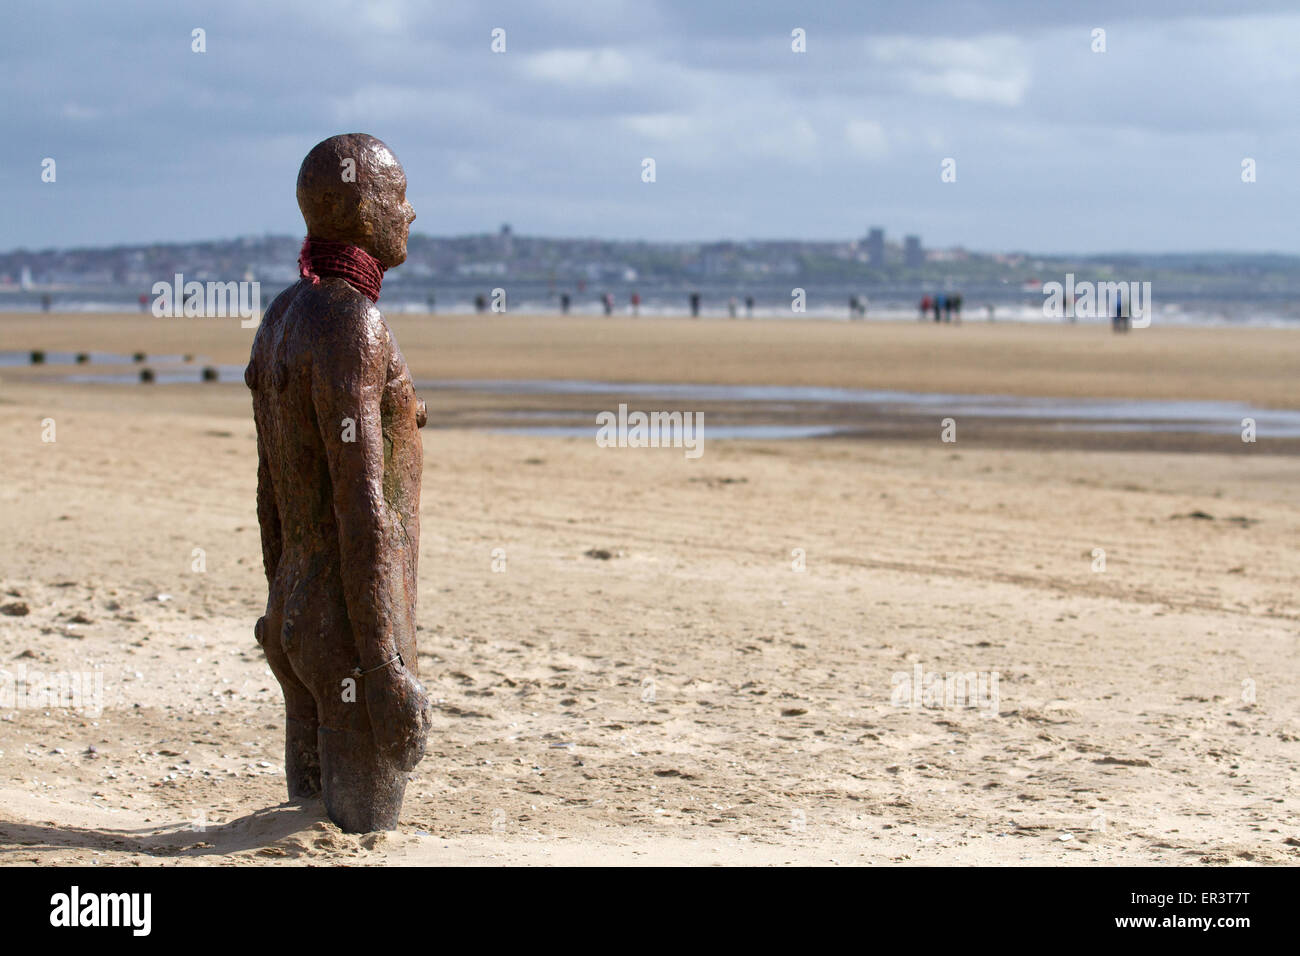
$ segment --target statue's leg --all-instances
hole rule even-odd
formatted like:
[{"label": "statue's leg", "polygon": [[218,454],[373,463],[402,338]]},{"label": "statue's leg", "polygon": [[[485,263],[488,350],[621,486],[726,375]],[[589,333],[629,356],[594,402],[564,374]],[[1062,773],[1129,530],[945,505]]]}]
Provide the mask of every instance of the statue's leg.
[{"label": "statue's leg", "polygon": [[319,733],[323,793],[326,810],[331,820],[346,832],[362,833],[397,829],[408,775],[395,764],[379,756],[370,730],[337,730],[322,726]]},{"label": "statue's leg", "polygon": [[[371,726],[361,679],[356,681],[356,694],[320,695],[319,749],[321,757],[321,780],[325,808],[330,818],[345,832],[367,832],[396,829],[409,774],[391,760],[380,756]],[[335,669],[347,674],[355,659],[350,654],[336,658]]]},{"label": "statue's leg", "polygon": [[371,727],[362,680],[352,676],[357,657],[341,585],[322,588],[292,601],[296,623],[287,642],[294,673],[311,689],[319,725],[317,734],[321,791],[328,817],[346,832],[368,832],[396,829],[408,775],[392,761],[380,757]]},{"label": "statue's leg", "polygon": [[[319,747],[319,729],[314,712],[310,718],[303,718],[286,715],[286,774],[290,800],[296,800],[319,796],[321,792],[321,769]],[[286,707],[288,707],[288,695],[286,695]]]},{"label": "statue's leg", "polygon": [[[321,791],[321,778],[318,736],[318,715],[316,701],[311,691],[296,674],[278,637],[280,633],[280,614],[272,612],[258,622],[257,637],[265,652],[268,663],[282,690],[286,712],[285,765],[289,799],[297,800],[318,796]],[[266,640],[267,634],[276,635],[276,639]]]}]

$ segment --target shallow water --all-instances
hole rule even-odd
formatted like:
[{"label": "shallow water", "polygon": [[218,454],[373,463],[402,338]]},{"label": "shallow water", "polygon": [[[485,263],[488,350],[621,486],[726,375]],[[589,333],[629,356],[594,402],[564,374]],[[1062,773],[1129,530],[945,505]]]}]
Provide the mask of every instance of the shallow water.
[{"label": "shallow water", "polygon": [[[83,353],[58,350],[44,350],[44,362],[31,362],[31,351],[3,350],[0,354],[0,367],[49,367],[53,379],[76,384],[140,384],[140,371],[147,368],[154,373],[154,384],[180,384],[201,382],[204,368],[216,368],[220,382],[242,382],[244,366],[240,365],[210,365],[202,356],[171,354],[147,354],[140,361],[128,354],[94,351]],[[86,354],[86,362],[77,363],[77,354]],[[114,367],[112,371],[96,370],[104,366]]]},{"label": "shallow water", "polygon": [[161,358],[138,363],[132,372],[73,373],[62,376],[60,380],[75,384],[117,384],[132,385],[140,383],[140,369],[151,368],[155,377],[151,384],[190,384],[203,382],[202,373],[204,368],[216,368],[219,382],[243,384],[244,365],[203,365],[197,361],[176,366],[163,366]]},{"label": "shallow water", "polygon": [[[1206,434],[1241,432],[1243,418],[1254,419],[1258,433],[1274,437],[1300,437],[1300,411],[1261,409],[1244,402],[1189,400],[1093,399],[907,392],[802,386],[748,386],[653,383],[612,383],[575,380],[438,380],[417,383],[417,387],[514,394],[650,396],[679,401],[720,401],[749,402],[766,405],[807,403],[870,406],[879,411],[904,415],[943,415],[1059,421],[1064,428],[1092,430],[1197,432]],[[845,431],[843,425],[828,431]]]},{"label": "shallow water", "polygon": [[[699,438],[718,439],[791,439],[826,436],[845,431],[842,427],[826,425],[710,425],[706,427],[701,423]],[[591,438],[596,432],[596,424],[585,426],[539,426],[493,427],[485,430],[499,433],[559,437],[572,437]]]},{"label": "shallow water", "polygon": [[[836,388],[832,387],[609,382],[535,379],[531,380],[422,380],[415,387],[427,391],[450,390],[495,394],[609,396],[625,401],[633,397],[651,397],[668,403],[707,402],[749,403],[776,413],[805,404],[870,407],[874,412],[913,417],[956,416],[1054,421],[1060,429],[1098,431],[1152,431],[1221,434],[1241,433],[1243,419],[1252,418],[1261,437],[1300,438],[1300,411],[1262,409],[1243,402],[1191,400],[1095,399],[932,393]],[[242,384],[244,365],[207,365],[202,358],[152,354],[140,363],[125,354],[90,352],[88,363],[77,364],[74,352],[46,351],[44,364],[63,381],[79,384],[140,384],[140,369],[151,368],[156,385],[200,383],[204,367],[216,368],[219,382]],[[807,438],[853,430],[851,424],[806,424],[710,425],[707,433],[714,438]],[[553,425],[490,427],[492,431],[549,436],[585,436],[592,433],[593,425]],[[502,416],[520,418],[586,416],[589,411],[501,411]],[[0,351],[0,368],[32,365],[30,351]],[[93,367],[113,366],[113,371]]]},{"label": "shallow water", "polygon": [[[137,362],[132,355],[97,351],[82,353],[58,350],[44,350],[44,361],[40,363],[32,362],[32,351],[0,350],[0,367],[18,367],[32,365],[44,365],[55,366],[70,365],[82,367],[89,365],[136,365],[144,367],[154,364],[177,364],[199,366],[202,360],[192,355],[187,362],[186,356],[169,354],[147,354],[143,360]],[[77,354],[86,354],[87,362],[77,363]],[[134,376],[122,375],[124,381],[136,381]]]},{"label": "shallow water", "polygon": [[[30,351],[10,351],[0,351],[0,367],[18,367],[36,364],[54,365],[145,365],[151,362],[158,363],[185,363],[185,357],[181,355],[147,355],[143,361],[137,362],[131,355],[93,351],[84,353],[56,350],[45,350],[43,363],[32,363]],[[88,357],[86,363],[77,363],[77,354],[84,354]],[[191,363],[197,360],[191,358]]]}]

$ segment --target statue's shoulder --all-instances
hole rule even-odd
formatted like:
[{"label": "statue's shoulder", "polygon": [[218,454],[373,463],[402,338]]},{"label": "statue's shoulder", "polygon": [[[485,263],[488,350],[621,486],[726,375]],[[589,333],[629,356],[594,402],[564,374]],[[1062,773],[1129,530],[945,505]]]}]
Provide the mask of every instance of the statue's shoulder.
[{"label": "statue's shoulder", "polygon": [[334,335],[387,338],[387,327],[381,311],[371,300],[343,279],[336,277],[324,277],[318,285],[310,287],[301,305]]},{"label": "statue's shoulder", "polygon": [[324,277],[317,285],[301,281],[281,292],[265,312],[255,336],[249,363],[245,370],[245,382],[254,392],[264,376],[261,367],[274,365],[277,359],[292,362],[291,355],[297,353],[307,362],[327,367],[383,362],[392,348],[391,334],[381,312],[374,303],[344,280],[336,277]]},{"label": "statue's shoulder", "polygon": [[374,303],[344,280],[336,277],[324,277],[318,285],[312,286],[295,302],[294,309],[302,311],[302,317],[310,327],[308,331],[312,363],[320,373],[332,378],[351,375],[359,369],[386,367],[392,348],[391,335],[381,312]]}]

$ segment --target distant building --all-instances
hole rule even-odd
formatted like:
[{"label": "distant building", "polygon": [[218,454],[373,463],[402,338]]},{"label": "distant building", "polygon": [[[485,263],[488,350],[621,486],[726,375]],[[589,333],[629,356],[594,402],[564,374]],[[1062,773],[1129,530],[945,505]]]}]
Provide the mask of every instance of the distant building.
[{"label": "distant building", "polygon": [[865,244],[865,248],[870,264],[878,266],[884,264],[885,258],[885,251],[884,232],[883,228],[873,227],[869,231]]},{"label": "distant building", "polygon": [[513,238],[511,226],[508,224],[503,224],[500,229],[500,233],[499,237],[501,254],[508,258],[513,254]]},{"label": "distant building", "polygon": [[925,256],[919,236],[910,235],[904,237],[904,265],[908,268],[919,268],[925,264]]}]

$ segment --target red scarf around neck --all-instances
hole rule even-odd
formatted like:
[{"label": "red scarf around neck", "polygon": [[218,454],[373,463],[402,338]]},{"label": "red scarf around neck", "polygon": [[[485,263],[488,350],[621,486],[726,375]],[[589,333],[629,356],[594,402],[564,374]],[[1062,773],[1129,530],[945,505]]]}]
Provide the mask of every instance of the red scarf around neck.
[{"label": "red scarf around neck", "polygon": [[361,248],[346,242],[327,240],[307,236],[302,246],[298,263],[300,275],[316,286],[322,277],[342,277],[374,302],[378,303],[384,273],[387,267]]}]

